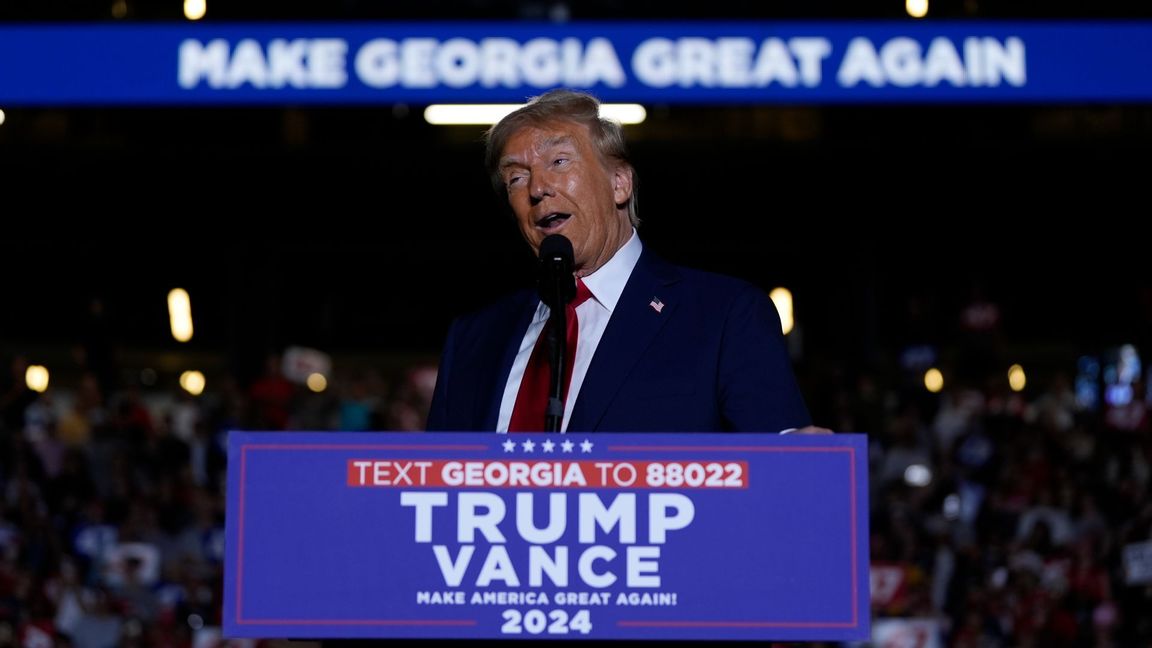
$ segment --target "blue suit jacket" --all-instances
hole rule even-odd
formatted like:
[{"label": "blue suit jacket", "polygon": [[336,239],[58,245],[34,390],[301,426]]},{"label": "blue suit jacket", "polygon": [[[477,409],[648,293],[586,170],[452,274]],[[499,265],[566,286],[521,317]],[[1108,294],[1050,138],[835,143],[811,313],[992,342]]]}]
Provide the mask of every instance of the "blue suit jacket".
[{"label": "blue suit jacket", "polygon": [[[772,432],[811,424],[787,354],[776,309],[762,290],[742,280],[671,265],[644,250],[628,281],[591,361],[566,430],[570,432],[717,431]],[[442,431],[495,431],[501,399],[519,345],[538,305],[537,293],[526,289],[477,312],[457,319],[450,329],[442,355],[427,428]],[[664,305],[659,311],[652,305],[655,298]]]}]

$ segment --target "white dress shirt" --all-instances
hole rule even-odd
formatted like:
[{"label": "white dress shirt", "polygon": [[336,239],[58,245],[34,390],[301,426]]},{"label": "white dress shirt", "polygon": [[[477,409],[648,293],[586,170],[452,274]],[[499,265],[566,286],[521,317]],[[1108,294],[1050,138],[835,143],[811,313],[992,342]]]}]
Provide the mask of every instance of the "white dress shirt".
[{"label": "white dress shirt", "polygon": [[[641,254],[642,244],[634,229],[631,238],[611,259],[595,272],[581,279],[593,297],[576,308],[579,331],[577,346],[561,430],[567,429],[573,406],[577,399],[584,379],[596,349],[629,278]],[[507,432],[524,372],[537,341],[548,319],[550,309],[541,301],[521,343],[504,390],[496,430],[502,433]]]}]

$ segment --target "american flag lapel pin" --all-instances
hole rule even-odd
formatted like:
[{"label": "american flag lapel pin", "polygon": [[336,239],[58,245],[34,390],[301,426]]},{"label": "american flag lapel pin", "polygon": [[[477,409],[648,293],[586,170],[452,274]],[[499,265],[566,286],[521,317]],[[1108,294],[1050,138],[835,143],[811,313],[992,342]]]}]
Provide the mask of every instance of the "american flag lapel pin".
[{"label": "american flag lapel pin", "polygon": [[656,312],[660,314],[665,304],[657,297],[653,297],[649,303],[649,306]]}]

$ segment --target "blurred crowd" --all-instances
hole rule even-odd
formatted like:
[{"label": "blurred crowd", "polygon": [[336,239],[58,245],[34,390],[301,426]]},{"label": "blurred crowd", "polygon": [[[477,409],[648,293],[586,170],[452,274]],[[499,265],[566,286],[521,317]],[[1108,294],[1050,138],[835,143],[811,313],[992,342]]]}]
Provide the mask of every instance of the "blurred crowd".
[{"label": "blurred crowd", "polygon": [[959,385],[929,397],[904,397],[879,389],[867,378],[845,397],[840,426],[870,431],[872,602],[877,631],[891,634],[877,645],[977,647],[992,646],[1150,646],[1152,642],[1152,445],[1144,395],[1117,406],[1084,407],[1065,374],[1055,373],[1041,389],[1013,392],[998,374],[981,386]]},{"label": "blurred crowd", "polygon": [[83,371],[75,384],[35,392],[24,383],[28,360],[16,355],[0,391],[0,646],[104,648],[122,646],[187,648],[259,643],[222,641],[221,633],[227,446],[228,430],[422,430],[435,377],[435,364],[417,363],[399,372],[360,370],[337,376],[330,388],[317,393],[283,375],[279,356],[269,357],[263,374],[244,384],[228,375],[211,377],[205,390],[196,397],[181,389],[146,389],[137,380],[111,388],[96,371]]},{"label": "blurred crowd", "polygon": [[[869,434],[873,639],[876,646],[972,648],[1002,646],[1151,646],[1152,642],[1152,448],[1146,388],[1138,370],[1124,399],[1079,390],[1075,366],[1052,372],[1015,391],[995,354],[960,348],[961,357],[982,361],[935,393],[924,388],[915,352],[894,369],[847,371],[804,360],[797,367],[817,424]],[[228,430],[421,430],[435,378],[435,361],[414,362],[398,370],[334,368],[327,389],[317,393],[284,375],[280,356],[270,355],[262,373],[245,382],[226,374],[212,377],[199,396],[82,370],[76,379],[38,393],[25,386],[26,357],[16,354],[0,387],[0,646],[105,648],[109,646],[205,647],[228,644],[220,635],[224,547],[226,440]]]}]

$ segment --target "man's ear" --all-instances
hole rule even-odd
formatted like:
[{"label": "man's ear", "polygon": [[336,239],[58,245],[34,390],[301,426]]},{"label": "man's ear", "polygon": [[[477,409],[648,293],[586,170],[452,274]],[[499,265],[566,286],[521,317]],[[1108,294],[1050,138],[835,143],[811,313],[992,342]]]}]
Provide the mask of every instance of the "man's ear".
[{"label": "man's ear", "polygon": [[633,178],[631,166],[623,165],[619,165],[613,174],[614,201],[618,206],[627,203],[631,198],[633,187]]}]

